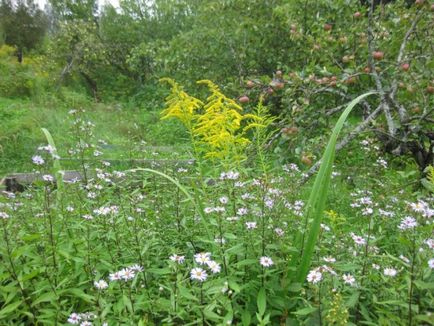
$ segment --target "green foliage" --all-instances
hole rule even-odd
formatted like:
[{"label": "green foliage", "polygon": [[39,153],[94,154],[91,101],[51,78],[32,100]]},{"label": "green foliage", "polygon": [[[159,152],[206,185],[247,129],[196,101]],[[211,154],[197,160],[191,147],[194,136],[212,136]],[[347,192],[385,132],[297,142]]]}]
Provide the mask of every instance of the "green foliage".
[{"label": "green foliage", "polygon": [[17,53],[18,61],[21,63],[24,51],[29,51],[35,48],[42,40],[47,29],[48,23],[45,13],[31,0],[13,2],[9,0],[2,0],[0,3],[0,27],[2,38],[6,44],[17,48]]},{"label": "green foliage", "polygon": [[[309,234],[314,228],[306,228],[300,211],[312,188],[300,186],[302,175],[295,167],[262,170],[258,165],[240,167],[240,171],[225,171],[217,164],[204,170],[206,174],[200,176],[195,166],[142,168],[134,166],[123,173],[112,166],[103,163],[105,158],[95,160],[95,176],[90,169],[87,184],[67,183],[59,187],[51,179],[40,180],[23,195],[0,198],[1,256],[4,263],[0,265],[0,319],[6,323],[26,322],[51,324],[67,322],[68,318],[92,319],[94,324],[150,324],[229,323],[271,325],[283,323],[296,325],[317,324],[321,320],[331,324],[383,323],[387,320],[396,325],[406,324],[410,320],[430,321],[433,275],[428,263],[431,256],[428,248],[432,230],[430,222],[428,201],[420,201],[384,177],[388,171],[377,166],[375,154],[366,153],[364,164],[367,168],[353,186],[344,174],[322,184],[331,186],[327,208],[333,208],[322,220],[322,230],[316,240],[315,253],[309,259],[310,270],[322,275],[318,281],[302,278],[288,284],[288,272],[297,273],[292,258],[298,251],[296,238],[299,233]],[[72,147],[77,150],[77,138],[82,142],[96,140],[101,128],[90,128],[88,121],[95,109],[87,113],[77,110],[71,113]],[[43,146],[37,152],[46,162],[36,166],[43,176],[52,173],[57,160],[56,152]],[[339,121],[323,160],[324,166],[317,180],[326,172],[330,177],[333,150],[338,132],[350,110],[351,105]],[[407,230],[397,228],[410,213],[419,224]],[[93,150],[103,148],[95,142],[84,147],[85,160],[91,158]],[[354,235],[359,235],[370,243],[365,247],[355,243]],[[206,270],[205,280],[198,280],[193,268]],[[52,134],[59,147],[61,133],[53,129]],[[392,210],[395,216],[384,217],[380,209]],[[393,266],[398,273],[390,277],[384,272]],[[202,177],[215,179],[211,184],[199,182]],[[196,254],[205,253],[201,258],[215,263],[203,264]],[[261,106],[255,109],[265,118],[266,110]],[[373,215],[364,215],[364,208],[373,208]],[[313,205],[322,212],[321,205],[308,202],[307,209]],[[49,143],[54,147],[54,140],[47,134]],[[66,149],[58,148],[62,158]],[[412,284],[411,295],[406,284]],[[345,174],[345,165],[338,168]],[[358,208],[353,203],[367,205]]]},{"label": "green foliage", "polygon": [[0,73],[2,77],[0,80],[0,96],[7,97],[34,97],[36,98],[42,94],[45,90],[49,88],[49,84],[47,78],[48,74],[42,58],[39,56],[29,56],[20,64],[16,59],[15,54],[16,50],[14,48],[4,44],[0,49]]}]

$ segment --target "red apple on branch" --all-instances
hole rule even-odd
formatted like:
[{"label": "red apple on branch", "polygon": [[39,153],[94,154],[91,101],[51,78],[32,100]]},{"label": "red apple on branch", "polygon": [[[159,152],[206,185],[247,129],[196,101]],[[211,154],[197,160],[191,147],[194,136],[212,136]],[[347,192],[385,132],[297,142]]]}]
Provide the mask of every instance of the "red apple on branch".
[{"label": "red apple on branch", "polygon": [[249,97],[245,95],[243,97],[242,95],[239,99],[239,102],[242,103],[248,103],[249,101]]},{"label": "red apple on branch", "polygon": [[380,51],[374,51],[372,54],[373,58],[376,60],[382,60],[384,57],[384,52]]},{"label": "red apple on branch", "polygon": [[401,64],[401,69],[404,71],[408,71],[410,68],[410,64],[408,63],[405,63]]}]

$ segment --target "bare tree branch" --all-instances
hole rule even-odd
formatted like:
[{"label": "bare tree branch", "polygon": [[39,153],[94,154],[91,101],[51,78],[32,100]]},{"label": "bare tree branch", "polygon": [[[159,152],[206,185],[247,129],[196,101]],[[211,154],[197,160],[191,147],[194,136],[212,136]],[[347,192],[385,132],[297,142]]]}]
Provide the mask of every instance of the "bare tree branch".
[{"label": "bare tree branch", "polygon": [[[382,112],[383,108],[381,104],[372,112],[372,113],[355,128],[340,142],[336,145],[336,151],[338,151],[345,147],[347,145],[363,131],[367,128],[372,121]],[[313,175],[319,167],[321,163],[321,161],[317,161],[308,171],[306,176],[303,181],[303,182],[307,181],[307,179]]]},{"label": "bare tree branch", "polygon": [[375,64],[373,58],[374,47],[373,38],[373,31],[372,29],[373,21],[374,1],[371,1],[371,4],[368,17],[368,29],[367,27],[368,35],[368,60],[371,71],[371,75],[373,76],[376,86],[378,94],[379,93],[381,101],[380,107],[383,109],[386,119],[390,135],[396,135],[396,125],[391,113],[391,110],[386,97],[386,92],[385,92],[379,76],[375,68]]},{"label": "bare tree branch", "polygon": [[[423,12],[420,8],[419,11],[410,27],[407,31],[401,44],[399,52],[397,58],[396,62],[396,66],[399,67],[403,59],[405,50],[409,39],[411,35],[415,30],[417,25],[423,14]],[[398,80],[396,74],[392,82],[391,91],[389,96],[391,100],[397,106],[399,117],[400,115],[401,122],[405,120],[408,114],[404,107],[395,101],[395,97],[398,87]]]}]

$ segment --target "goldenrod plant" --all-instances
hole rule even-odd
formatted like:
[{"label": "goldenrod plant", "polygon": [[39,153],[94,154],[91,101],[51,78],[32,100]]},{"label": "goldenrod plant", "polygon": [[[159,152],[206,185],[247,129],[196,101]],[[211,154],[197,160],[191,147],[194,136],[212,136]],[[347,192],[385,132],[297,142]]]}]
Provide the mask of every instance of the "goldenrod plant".
[{"label": "goldenrod plant", "polygon": [[243,161],[246,157],[244,152],[247,145],[252,142],[247,138],[246,133],[249,129],[266,127],[260,122],[264,119],[254,114],[242,114],[243,108],[232,99],[222,93],[218,86],[208,80],[204,80],[198,81],[198,84],[207,86],[211,94],[204,102],[187,94],[173,79],[165,78],[160,81],[169,83],[171,87],[171,93],[166,99],[167,108],[162,113],[162,119],[172,118],[173,117],[179,119],[187,129],[190,134],[196,154],[198,147],[205,159],[213,159],[224,160],[227,165]]}]

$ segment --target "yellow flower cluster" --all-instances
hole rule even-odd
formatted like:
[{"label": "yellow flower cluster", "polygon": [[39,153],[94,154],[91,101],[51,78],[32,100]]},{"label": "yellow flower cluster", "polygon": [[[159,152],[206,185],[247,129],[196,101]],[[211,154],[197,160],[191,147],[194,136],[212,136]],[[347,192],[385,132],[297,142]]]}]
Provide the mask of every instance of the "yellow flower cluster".
[{"label": "yellow flower cluster", "polygon": [[[252,128],[260,128],[265,127],[262,123],[262,118],[253,114],[242,114],[242,107],[233,100],[225,96],[220,90],[218,86],[208,80],[204,80],[198,81],[198,84],[207,86],[211,94],[204,102],[185,93],[182,88],[174,81],[165,77],[162,81],[168,82],[171,86],[171,92],[166,101],[167,108],[162,113],[162,119],[174,117],[180,120],[187,128],[191,134],[193,141],[197,140],[202,145],[205,152],[205,158],[228,159],[239,161],[245,157],[243,153],[244,149],[250,142],[246,135],[246,131]],[[242,121],[247,121],[244,125]]]},{"label": "yellow flower cluster", "polygon": [[179,119],[190,131],[194,122],[197,118],[197,113],[195,112],[203,106],[203,102],[189,95],[183,91],[182,87],[173,80],[169,78],[162,78],[159,82],[167,82],[171,87],[171,92],[166,99],[167,108],[162,111],[162,119],[166,119],[174,117]]}]

